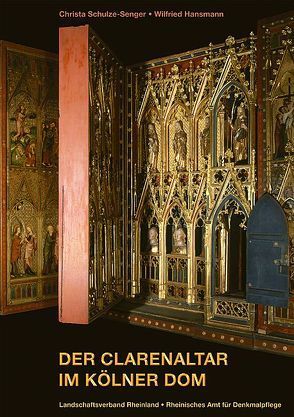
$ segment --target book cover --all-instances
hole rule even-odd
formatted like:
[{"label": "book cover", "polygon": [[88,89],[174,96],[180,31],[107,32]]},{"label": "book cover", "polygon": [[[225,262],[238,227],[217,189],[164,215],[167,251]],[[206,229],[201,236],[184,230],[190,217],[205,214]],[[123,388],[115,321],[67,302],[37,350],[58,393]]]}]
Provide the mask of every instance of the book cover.
[{"label": "book cover", "polygon": [[[41,278],[55,273],[59,258],[59,306],[1,316],[1,358],[2,412],[5,417],[29,416],[226,416],[291,415],[293,404],[290,381],[293,364],[293,115],[293,7],[291,2],[210,0],[206,1],[31,1],[20,2],[12,0],[1,5],[1,40],[52,54],[59,57],[59,124],[56,115],[56,77],[43,98],[41,93],[47,71],[39,64],[39,74],[31,64],[19,64],[25,69],[18,80],[17,57],[7,68],[7,50],[2,58],[2,84],[18,88],[21,100],[14,107],[14,120],[2,99],[2,141],[13,146],[30,134],[24,151],[22,168],[36,174],[35,165],[50,178],[59,172],[59,255],[50,256],[57,229],[56,211],[50,209],[50,199],[34,188],[37,200],[44,201],[44,215],[31,213],[39,238],[32,259],[24,254],[27,267],[38,265]],[[10,285],[24,280],[12,260],[13,238],[1,244],[2,264],[1,288],[2,298],[12,294]],[[2,236],[7,236],[6,220],[22,225],[22,213],[8,206],[1,218]],[[49,103],[48,109],[34,117],[33,108],[21,108],[22,100],[32,103]],[[267,255],[282,280],[267,281],[272,269],[260,266]],[[2,208],[6,203],[6,190],[3,186],[8,171],[2,155]],[[28,146],[35,142],[38,150],[35,160]],[[27,201],[27,184],[20,191],[22,200]],[[59,168],[57,162],[57,132],[60,136]],[[259,244],[265,227],[267,234],[265,247]],[[16,84],[6,84],[7,75],[12,79],[15,71]],[[16,151],[6,155],[17,164]],[[254,248],[248,247],[247,235],[254,243]],[[263,281],[254,281],[258,270]],[[22,310],[32,309],[24,300]],[[248,263],[248,254],[258,262]],[[25,77],[32,83],[26,88]]]}]

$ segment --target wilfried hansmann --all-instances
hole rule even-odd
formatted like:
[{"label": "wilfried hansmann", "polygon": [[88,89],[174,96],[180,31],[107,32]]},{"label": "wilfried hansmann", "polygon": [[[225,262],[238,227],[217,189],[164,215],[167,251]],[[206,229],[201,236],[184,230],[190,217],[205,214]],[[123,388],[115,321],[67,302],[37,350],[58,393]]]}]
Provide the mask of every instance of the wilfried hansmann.
[{"label": "wilfried hansmann", "polygon": [[155,17],[168,18],[172,17],[173,18],[180,18],[182,17],[195,18],[220,17],[224,17],[224,13],[222,12],[215,12],[209,11],[211,12],[204,12],[190,11],[184,10],[186,11],[154,11],[153,13]]}]

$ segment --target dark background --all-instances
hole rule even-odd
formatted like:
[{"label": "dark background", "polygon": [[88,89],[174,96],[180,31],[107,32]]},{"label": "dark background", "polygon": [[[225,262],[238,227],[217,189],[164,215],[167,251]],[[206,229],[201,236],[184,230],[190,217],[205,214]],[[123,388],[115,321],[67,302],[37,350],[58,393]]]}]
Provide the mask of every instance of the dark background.
[{"label": "dark background", "polygon": [[[120,323],[100,318],[88,326],[58,324],[56,308],[37,312],[30,312],[1,318],[1,347],[4,351],[1,355],[1,380],[5,383],[4,394],[4,413],[3,417],[17,417],[22,415],[30,417],[60,417],[75,416],[79,417],[96,416],[119,417],[156,416],[237,417],[276,416],[291,417],[293,407],[293,359],[260,352],[249,351],[218,344],[208,343],[180,335]],[[58,372],[77,372],[81,375],[87,372],[99,372],[104,368],[100,366],[86,368],[80,367],[71,368],[58,366],[59,352],[92,352],[98,355],[108,352],[120,352],[122,359],[129,352],[227,352],[229,366],[183,367],[154,367],[150,369],[145,367],[107,368],[109,372],[154,372],[161,375],[165,372],[178,374],[182,372],[199,374],[206,371],[207,387],[183,387],[139,388],[128,387],[122,388],[82,387],[58,387]],[[58,409],[58,401],[65,402],[75,401],[116,402],[120,401],[151,402],[179,401],[188,402],[248,401],[279,402],[283,403],[283,408],[278,410],[268,409],[263,410],[257,409],[159,409]]]},{"label": "dark background", "polygon": [[[103,409],[58,409],[58,401],[193,401],[200,402],[213,401],[270,401],[283,403],[282,410],[262,410],[263,416],[291,416],[293,407],[293,359],[265,353],[249,351],[200,341],[186,337],[100,319],[88,326],[64,325],[58,323],[57,308],[40,311],[0,317],[1,358],[0,378],[5,387],[1,390],[0,414],[6,417],[17,417],[21,415],[32,417],[79,416],[129,416],[205,416],[228,417],[259,416],[262,412],[257,409],[159,409]],[[291,1],[214,0],[198,1],[98,1],[6,1],[1,6],[1,39],[58,53],[58,27],[90,23],[99,36],[105,41],[124,64],[131,64],[167,55],[207,46],[209,42],[222,43],[229,34],[238,37],[247,36],[253,30],[256,34],[257,20],[293,9]],[[58,365],[58,355],[59,351],[91,351],[99,355],[105,351],[133,352],[140,351],[210,352],[225,351],[229,356],[229,366],[200,368],[200,372],[207,372],[207,387],[195,388],[119,388],[58,388],[58,375],[61,370]],[[82,19],[58,18],[59,10],[76,11],[99,10],[172,10],[223,11],[226,17],[222,19],[109,19]],[[172,370],[157,368],[159,373]],[[77,368],[81,374],[86,370]],[[126,372],[135,371],[131,367]]]},{"label": "dark background", "polygon": [[[256,34],[257,20],[266,17],[271,16],[294,9],[292,1],[288,0],[179,0],[175,1],[161,0],[107,0],[98,0],[94,1],[82,0],[34,0],[4,0],[3,23],[0,30],[4,32],[0,37],[2,39],[53,52],[58,52],[58,30],[59,26],[90,24],[97,33],[108,45],[124,64],[132,64],[171,54],[183,52],[207,46],[211,42],[215,44],[223,42],[230,34],[236,38],[248,36],[252,30]],[[59,10],[73,11],[102,10],[117,11],[122,10],[139,11],[167,10],[216,11],[224,13],[225,18],[167,18],[126,19],[88,18],[83,19],[75,18],[59,18]]]}]

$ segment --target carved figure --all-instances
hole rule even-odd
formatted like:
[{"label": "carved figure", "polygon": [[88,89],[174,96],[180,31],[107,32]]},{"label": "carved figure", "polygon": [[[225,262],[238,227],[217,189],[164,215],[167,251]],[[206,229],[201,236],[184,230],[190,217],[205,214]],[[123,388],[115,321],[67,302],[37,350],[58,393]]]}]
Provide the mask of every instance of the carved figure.
[{"label": "carved figure", "polygon": [[187,148],[187,136],[183,128],[183,123],[181,120],[177,120],[175,124],[175,133],[173,141],[173,146],[177,171],[184,171],[186,170]]},{"label": "carved figure", "polygon": [[157,165],[159,150],[159,142],[154,123],[148,123],[147,130],[147,136],[148,156],[148,165],[150,170],[153,171],[157,171]]},{"label": "carved figure", "polygon": [[173,253],[176,254],[185,254],[187,253],[186,236],[185,232],[182,227],[179,227],[174,231],[173,236],[174,244],[173,249]]},{"label": "carved figure", "polygon": [[150,252],[154,253],[158,253],[158,231],[156,227],[151,227],[148,232],[148,236],[150,249]]},{"label": "carved figure", "polygon": [[233,150],[234,154],[235,162],[244,161],[247,159],[247,147],[248,129],[245,122],[245,118],[243,121],[241,118],[240,123],[240,127],[236,130],[233,133]]}]

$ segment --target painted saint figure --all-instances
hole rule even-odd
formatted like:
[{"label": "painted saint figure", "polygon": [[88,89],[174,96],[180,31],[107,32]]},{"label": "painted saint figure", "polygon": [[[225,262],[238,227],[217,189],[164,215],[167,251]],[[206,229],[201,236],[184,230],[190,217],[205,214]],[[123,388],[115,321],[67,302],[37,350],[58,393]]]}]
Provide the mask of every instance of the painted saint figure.
[{"label": "painted saint figure", "polygon": [[279,107],[278,111],[276,115],[276,120],[274,136],[275,146],[275,156],[274,154],[275,159],[283,158],[286,153],[286,145],[290,144],[294,145],[294,119],[293,115],[294,105],[292,101],[288,98],[283,99],[283,105]]},{"label": "painted saint figure", "polygon": [[30,167],[35,167],[36,165],[36,144],[33,142],[27,144],[25,150],[26,159],[25,166]]},{"label": "painted saint figure", "polygon": [[175,133],[173,141],[173,147],[175,159],[176,166],[176,170],[179,171],[184,171],[186,170],[187,148],[187,136],[183,128],[183,123],[181,120],[177,120],[175,124]]},{"label": "painted saint figure", "polygon": [[21,229],[19,225],[15,225],[17,226],[14,226],[13,236],[11,246],[11,277],[13,278],[18,276],[21,275],[20,267],[21,253],[21,248],[23,241],[21,235]]},{"label": "painted saint figure", "polygon": [[149,244],[150,252],[154,253],[158,253],[158,232],[157,228],[153,226],[149,229],[148,234]]},{"label": "painted saint figure", "polygon": [[184,230],[182,227],[178,227],[174,232],[173,235],[173,239],[174,243],[173,248],[173,254],[187,254],[186,235]]},{"label": "painted saint figure", "polygon": [[43,272],[42,270],[43,275],[47,275],[55,271],[55,253],[56,235],[54,231],[54,227],[50,224],[47,228],[47,232],[45,238],[44,246],[43,251]]},{"label": "painted saint figure", "polygon": [[[16,130],[11,132],[11,164],[16,166],[35,167],[36,165],[36,128],[35,123],[31,122],[36,118],[36,114],[32,112],[29,115],[24,105],[20,105],[16,113],[15,118],[11,118],[11,120],[16,121]],[[29,121],[29,123],[25,122]]]},{"label": "painted saint figure", "polygon": [[33,275],[37,274],[33,271],[33,258],[37,249],[37,243],[36,236],[34,235],[32,230],[30,226],[29,225],[26,229],[26,233],[24,239],[25,252],[24,257],[24,268],[25,274],[29,275]]},{"label": "painted saint figure", "polygon": [[52,122],[47,122],[43,123],[43,138],[42,159],[42,165],[49,167],[51,167],[53,163],[54,153],[54,147],[56,139],[56,126],[54,121],[50,121]]},{"label": "painted saint figure", "polygon": [[25,162],[26,158],[25,152],[22,143],[18,142],[15,143],[11,145],[11,161],[12,165],[23,166]]},{"label": "painted saint figure", "polygon": [[17,112],[16,121],[16,134],[13,138],[12,140],[15,142],[21,139],[25,134],[25,126],[26,112],[26,108],[22,105],[21,104]]},{"label": "painted saint figure", "polygon": [[148,155],[148,166],[151,172],[152,171],[157,171],[157,165],[159,150],[159,142],[157,134],[154,123],[148,123],[147,128],[147,135]]},{"label": "painted saint figure", "polygon": [[284,105],[286,108],[285,114],[283,116],[286,128],[287,140],[290,143],[294,144],[294,113],[293,115],[294,108],[294,104],[291,100],[290,98],[285,98],[284,101]]}]

